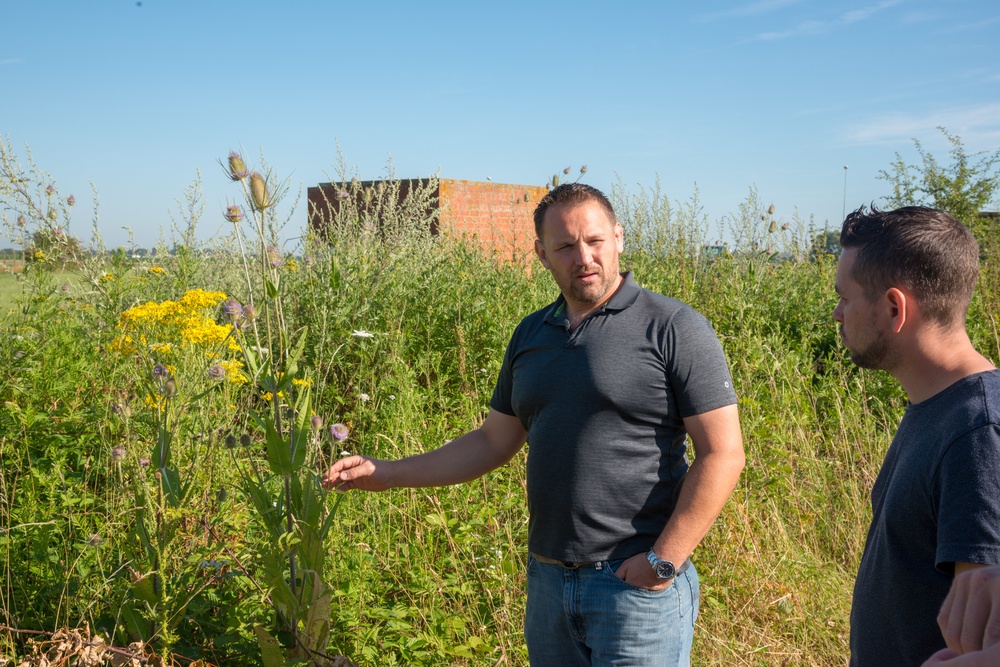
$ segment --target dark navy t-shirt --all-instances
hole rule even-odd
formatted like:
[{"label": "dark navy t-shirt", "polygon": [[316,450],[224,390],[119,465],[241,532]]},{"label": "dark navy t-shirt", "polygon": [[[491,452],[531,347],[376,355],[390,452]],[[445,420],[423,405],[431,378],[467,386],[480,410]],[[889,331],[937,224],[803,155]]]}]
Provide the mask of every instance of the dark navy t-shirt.
[{"label": "dark navy t-shirt", "polygon": [[995,370],[968,376],[923,402],[908,406],[872,490],[873,518],[856,582],[851,616],[851,666],[919,665],[945,644],[935,618],[952,583],[954,563],[1000,564],[1000,371]]},{"label": "dark navy t-shirt", "polygon": [[568,329],[563,298],[523,319],[511,338],[490,406],[499,412],[517,416],[528,433],[527,487],[529,511],[529,550],[544,556],[570,561],[594,561],[628,557],[651,548],[674,508],[679,486],[687,469],[684,418],[737,402],[722,348],[709,322],[688,305],[640,288],[627,273],[622,285],[604,306],[587,317],[572,333]]}]

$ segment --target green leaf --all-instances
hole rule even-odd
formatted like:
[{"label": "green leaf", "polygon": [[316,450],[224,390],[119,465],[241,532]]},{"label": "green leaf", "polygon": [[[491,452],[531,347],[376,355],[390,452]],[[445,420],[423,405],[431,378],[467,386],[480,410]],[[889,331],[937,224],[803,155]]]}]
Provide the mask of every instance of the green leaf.
[{"label": "green leaf", "polygon": [[276,282],[272,282],[271,280],[265,278],[265,283],[267,296],[273,299],[278,297],[279,293],[278,288]]},{"label": "green leaf", "polygon": [[268,419],[265,421],[266,433],[267,456],[270,470],[275,474],[284,475],[290,475],[292,471],[292,460],[288,445],[277,431],[272,420]]},{"label": "green leaf", "polygon": [[331,264],[331,268],[329,278],[329,285],[332,291],[338,291],[342,284],[342,275],[337,262],[336,258],[334,258]]},{"label": "green leaf", "polygon": [[255,625],[254,629],[261,652],[261,656],[265,667],[284,667],[285,663],[281,647],[277,640],[272,636],[260,625]]}]

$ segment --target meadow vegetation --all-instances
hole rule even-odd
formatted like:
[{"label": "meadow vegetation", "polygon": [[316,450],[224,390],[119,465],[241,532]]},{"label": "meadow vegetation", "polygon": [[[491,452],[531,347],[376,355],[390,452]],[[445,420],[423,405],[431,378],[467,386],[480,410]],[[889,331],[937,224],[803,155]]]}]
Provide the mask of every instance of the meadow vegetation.
[{"label": "meadow vegetation", "polygon": [[[523,623],[526,524],[524,456],[467,486],[329,495],[318,486],[318,473],[344,451],[391,458],[431,449],[475,426],[483,418],[509,335],[520,318],[556,297],[556,287],[546,273],[485,255],[460,239],[430,236],[425,189],[415,187],[401,203],[393,181],[377,192],[344,191],[337,215],[287,248],[273,207],[285,188],[266,164],[251,172],[238,153],[219,163],[237,202],[226,209],[233,233],[209,244],[196,241],[201,212],[197,184],[187,193],[187,211],[171,252],[140,260],[103,248],[98,234],[86,254],[69,230],[71,208],[34,164],[21,168],[8,141],[3,150],[2,203],[17,214],[5,224],[30,252],[15,291],[0,281],[0,545],[0,665],[24,656],[33,633],[86,625],[116,646],[157,654],[168,664],[348,664],[339,655],[363,665],[524,665]],[[813,244],[824,235],[796,217],[782,217],[754,189],[724,224],[735,243],[707,252],[712,234],[696,199],[674,204],[657,186],[612,192],[627,233],[624,263],[644,286],[690,303],[712,321],[727,352],[740,400],[748,463],[734,496],[694,557],[703,583],[694,665],[845,665],[851,590],[869,519],[868,493],[906,400],[892,378],[851,365],[831,319],[836,258]],[[988,357],[1000,359],[996,320],[1000,273],[988,258],[969,324],[974,341]]]}]

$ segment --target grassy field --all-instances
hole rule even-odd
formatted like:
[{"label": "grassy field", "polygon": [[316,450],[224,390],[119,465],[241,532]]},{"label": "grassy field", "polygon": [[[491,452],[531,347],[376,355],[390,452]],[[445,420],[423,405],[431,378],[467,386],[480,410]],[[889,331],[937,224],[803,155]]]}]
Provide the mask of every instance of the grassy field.
[{"label": "grassy field", "polygon": [[[248,187],[247,219],[233,227],[233,237],[210,249],[183,245],[180,253],[141,265],[116,254],[95,254],[70,272],[39,261],[17,286],[0,274],[0,307],[10,314],[0,322],[0,548],[5,554],[0,590],[0,655],[24,654],[27,635],[10,629],[48,631],[87,623],[120,647],[140,638],[155,652],[223,665],[265,664],[271,636],[288,660],[317,650],[368,665],[524,665],[526,658],[522,636],[526,526],[524,456],[470,485],[328,497],[316,487],[317,472],[345,451],[389,458],[432,449],[478,424],[484,415],[508,337],[520,318],[557,296],[549,275],[495,262],[458,243],[427,236],[425,221],[400,214],[374,234],[350,210],[329,224],[327,243],[309,237],[293,255],[272,248],[270,208],[256,206]],[[752,227],[766,211],[756,202],[747,203],[745,245],[707,260],[694,250],[692,221],[633,199],[619,201],[630,244],[623,261],[642,285],[689,302],[713,321],[730,361],[740,401],[748,464],[733,498],[694,557],[703,583],[693,662],[702,665],[845,665],[851,588],[869,517],[868,493],[905,401],[891,377],[854,368],[841,348],[832,322],[834,257],[814,253],[802,237]],[[970,324],[974,341],[996,360],[996,284],[988,265]]]}]

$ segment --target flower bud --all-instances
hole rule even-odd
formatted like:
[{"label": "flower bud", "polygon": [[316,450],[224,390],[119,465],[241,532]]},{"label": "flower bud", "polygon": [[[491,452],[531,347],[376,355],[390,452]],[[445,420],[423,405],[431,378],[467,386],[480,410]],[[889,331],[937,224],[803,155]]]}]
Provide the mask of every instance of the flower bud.
[{"label": "flower bud", "polygon": [[222,304],[222,312],[226,319],[234,323],[244,312],[244,310],[240,303],[234,297],[230,296]]},{"label": "flower bud", "polygon": [[235,448],[237,443],[237,439],[231,434],[226,436],[224,441],[226,448],[231,449]]},{"label": "flower bud", "polygon": [[26,226],[26,219],[24,215],[20,213],[17,219],[17,226],[22,228]]},{"label": "flower bud", "polygon": [[216,495],[216,500],[219,504],[223,503],[227,500],[228,496],[228,490],[224,487],[220,487]]},{"label": "flower bud", "polygon": [[247,177],[248,173],[244,162],[240,154],[234,151],[231,151],[228,158],[228,162],[230,171],[230,178],[234,181],[240,181]]},{"label": "flower bud", "polygon": [[253,305],[248,305],[243,308],[242,317],[244,321],[248,322],[252,322],[257,316],[257,312]]},{"label": "flower bud", "polygon": [[177,385],[175,379],[171,377],[167,379],[163,386],[164,394],[167,398],[172,398],[177,396],[178,392]]},{"label": "flower bud", "polygon": [[768,228],[768,232],[772,234],[777,230],[777,225],[775,221],[773,220],[772,219]]},{"label": "flower bud", "polygon": [[123,460],[126,455],[126,450],[124,446],[120,445],[116,445],[116,446],[112,448],[111,453],[112,459],[117,462]]},{"label": "flower bud", "polygon": [[138,462],[140,466],[145,469],[151,465],[151,459],[148,457],[140,457]]},{"label": "flower bud", "polygon": [[768,210],[768,214],[773,214],[775,211],[775,206],[773,203],[769,206]]},{"label": "flower bud", "polygon": [[75,198],[72,194],[68,196],[67,201],[67,205],[71,207],[75,205]]},{"label": "flower bud", "polygon": [[582,165],[580,169],[580,174],[582,175],[587,173],[587,167],[586,165]]},{"label": "flower bud", "polygon": [[226,210],[225,217],[230,223],[237,224],[242,220],[244,216],[242,209],[236,205],[229,205]]},{"label": "flower bud", "polygon": [[781,230],[783,231],[787,231],[789,228],[789,223],[786,222],[781,225]]},{"label": "flower bud", "polygon": [[269,265],[273,267],[277,267],[281,266],[282,262],[282,258],[280,252],[276,247],[272,246],[268,246],[266,250]]},{"label": "flower bud", "polygon": [[220,380],[226,377],[226,371],[221,363],[215,363],[209,368],[208,375],[211,380]]},{"label": "flower bud", "polygon": [[55,190],[53,186],[50,183],[45,189],[46,194],[50,196],[54,194]]},{"label": "flower bud", "polygon": [[568,166],[565,168],[564,167],[563,173],[564,175],[568,175],[570,172],[572,167]]},{"label": "flower bud", "polygon": [[57,213],[55,209],[51,208],[50,208],[47,213],[48,218],[54,222],[57,218]]},{"label": "flower bud", "polygon": [[254,207],[258,210],[264,210],[271,205],[270,199],[265,180],[262,175],[257,172],[253,172],[250,176],[250,190]]},{"label": "flower bud", "polygon": [[553,187],[558,187],[559,183],[559,177],[557,174],[553,174],[552,180],[551,182]]},{"label": "flower bud", "polygon": [[317,415],[313,415],[311,419],[311,425],[314,430],[319,430],[323,424],[323,420],[321,416]]},{"label": "flower bud", "polygon": [[249,447],[251,443],[251,439],[249,435],[245,433],[240,436],[239,440],[240,444],[244,447]]},{"label": "flower bud", "polygon": [[152,372],[154,377],[165,377],[168,375],[168,371],[166,367],[162,364],[157,363],[154,367]]}]

